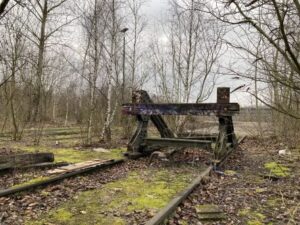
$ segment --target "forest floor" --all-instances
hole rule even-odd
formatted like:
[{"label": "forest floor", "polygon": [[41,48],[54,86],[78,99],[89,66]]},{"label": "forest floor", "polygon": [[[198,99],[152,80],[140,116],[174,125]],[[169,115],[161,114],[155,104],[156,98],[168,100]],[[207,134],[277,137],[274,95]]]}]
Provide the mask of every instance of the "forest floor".
[{"label": "forest floor", "polygon": [[[202,151],[196,151],[191,149],[175,154],[173,161],[163,162],[156,160],[149,166],[149,159],[129,160],[122,164],[109,168],[84,175],[66,179],[61,182],[49,185],[45,187],[0,198],[0,225],[19,225],[24,224],[31,225],[100,224],[104,225],[143,224],[153,216],[181,191],[202,171],[206,168],[211,155]],[[289,150],[286,155],[279,155],[278,151],[284,149],[284,145],[274,140],[269,139],[261,140],[248,138],[230,158],[222,168],[218,168],[207,181],[193,192],[184,203],[180,205],[174,215],[166,224],[196,224],[245,224],[249,225],[274,224],[300,224],[300,183],[299,179],[300,171],[300,149]],[[102,144],[90,146],[82,146],[78,140],[82,135],[79,128],[65,129],[50,128],[44,131],[46,135],[42,140],[40,146],[34,146],[29,138],[19,142],[7,141],[5,136],[0,144],[0,154],[6,154],[36,152],[54,152],[56,162],[65,161],[71,163],[75,163],[93,159],[121,159],[125,149],[125,141],[117,141],[107,152],[98,152],[94,150],[108,147]],[[0,189],[30,182],[47,176],[46,169],[16,170],[0,174]],[[201,210],[208,207],[218,208],[219,214],[212,220],[204,219]]]},{"label": "forest floor", "polygon": [[[0,198],[0,225],[17,225],[21,224],[34,225],[44,224],[49,225],[80,224],[101,224],[105,225],[118,224],[142,224],[153,216],[175,196],[183,190],[200,172],[206,168],[209,157],[209,153],[193,152],[180,153],[175,155],[172,162],[162,162],[156,159],[150,166],[149,159],[129,160],[124,163],[110,168],[71,178],[43,187]],[[15,142],[6,140],[1,143],[0,156],[17,153],[44,152],[54,152],[55,162],[62,162],[75,163],[95,159],[123,159],[124,142],[120,141],[108,149],[101,143],[89,146],[79,145],[77,137],[73,137],[76,129],[65,130],[61,129],[53,130],[49,128],[48,133],[42,140],[39,146],[33,145],[29,135],[23,141]],[[1,179],[0,183],[1,189],[37,182],[47,177],[47,169],[18,169],[9,171],[3,171],[0,175]],[[100,152],[94,150],[101,150]]]},{"label": "forest floor", "polygon": [[[296,149],[288,150],[287,154],[283,155],[279,155],[279,151],[285,149],[284,145],[273,139],[269,139],[261,140],[248,138],[240,147],[238,151],[230,157],[225,166],[211,176],[209,181],[204,185],[199,186],[178,208],[173,218],[168,221],[168,225],[179,224],[184,225],[189,224],[202,225],[200,224],[219,225],[235,224],[256,225],[285,225],[300,224],[300,149]],[[213,207],[213,211],[208,220],[203,219],[203,211],[209,212]]]}]

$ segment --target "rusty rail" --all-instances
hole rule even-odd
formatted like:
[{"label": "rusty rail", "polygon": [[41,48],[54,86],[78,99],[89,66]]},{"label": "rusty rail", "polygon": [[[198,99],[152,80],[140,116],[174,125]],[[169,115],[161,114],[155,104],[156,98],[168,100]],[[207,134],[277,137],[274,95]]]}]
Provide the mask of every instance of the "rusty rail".
[{"label": "rusty rail", "polygon": [[24,191],[33,189],[41,186],[45,186],[50,184],[56,182],[72,177],[82,174],[94,171],[100,169],[108,168],[109,167],[125,162],[125,159],[121,159],[119,160],[110,160],[106,161],[102,164],[97,165],[79,170],[55,176],[50,177],[47,179],[37,182],[33,184],[23,185],[6,189],[0,191],[0,197],[8,196],[9,195]]},{"label": "rusty rail", "polygon": [[[158,225],[163,224],[165,220],[169,218],[179,205],[192,193],[194,189],[200,185],[203,178],[207,176],[213,171],[215,165],[211,165],[196,178],[187,188],[169,202],[169,204],[162,209],[151,219],[147,222],[146,221],[145,225]],[[231,151],[229,155],[228,153],[219,163],[218,161],[218,166],[222,166],[232,153],[234,151]],[[246,137],[247,136],[244,136],[238,141],[238,145],[244,141]]]},{"label": "rusty rail", "polygon": [[169,202],[169,204],[164,208],[150,220],[144,225],[159,225],[163,223],[175,210],[180,203],[184,201],[195,188],[201,183],[202,179],[210,174],[213,168],[213,166],[209,166],[206,170],[199,175],[186,189]]}]

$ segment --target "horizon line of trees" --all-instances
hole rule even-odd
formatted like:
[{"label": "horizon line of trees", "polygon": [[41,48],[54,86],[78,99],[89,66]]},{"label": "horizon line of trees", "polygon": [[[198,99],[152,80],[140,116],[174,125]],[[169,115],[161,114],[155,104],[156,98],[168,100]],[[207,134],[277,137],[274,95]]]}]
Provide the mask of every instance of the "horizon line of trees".
[{"label": "horizon line of trees", "polygon": [[[226,1],[218,0],[211,1],[203,0],[171,0],[163,24],[155,24],[150,33],[144,13],[147,2],[143,0],[91,0],[74,2],[67,0],[1,0],[0,5],[0,96],[2,131],[13,131],[12,140],[19,140],[26,127],[41,123],[56,123],[67,125],[73,122],[83,125],[86,131],[85,143],[91,144],[95,135],[101,140],[111,143],[113,127],[124,127],[122,136],[129,137],[132,121],[121,115],[120,105],[131,100],[132,91],[145,87],[152,90],[161,102],[202,102],[209,98],[220,80],[231,80],[233,85],[247,84],[240,91],[246,92],[255,99],[257,121],[259,125],[263,122],[259,107],[261,103],[272,109],[272,119],[275,133],[288,139],[299,132],[300,106],[300,64],[299,60],[300,40],[300,5],[298,0],[255,0],[251,1],[231,0]],[[175,117],[171,122],[174,129],[178,132],[182,132],[189,117]],[[259,129],[263,136],[263,127]]]}]

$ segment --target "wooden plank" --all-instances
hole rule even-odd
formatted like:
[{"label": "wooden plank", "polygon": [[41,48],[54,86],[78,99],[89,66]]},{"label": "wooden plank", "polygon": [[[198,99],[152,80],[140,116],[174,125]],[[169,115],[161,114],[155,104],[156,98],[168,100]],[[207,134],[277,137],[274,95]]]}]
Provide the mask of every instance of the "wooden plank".
[{"label": "wooden plank", "polygon": [[100,160],[95,160],[82,162],[69,165],[65,166],[52,170],[48,170],[47,173],[49,174],[53,174],[64,173],[73,171],[78,170],[89,167],[97,165],[102,163],[106,161],[104,160],[102,160],[98,159]]},{"label": "wooden plank", "polygon": [[218,136],[218,134],[206,134],[192,133],[184,132],[179,134],[178,133],[178,137],[181,139],[186,139],[203,140],[211,141],[215,142],[217,140]]},{"label": "wooden plank", "polygon": [[[150,118],[154,125],[155,125],[161,136],[162,137],[168,138],[172,138],[175,137],[174,133],[171,131],[164,120],[161,115],[151,115]],[[132,102],[134,104],[153,104],[153,102],[149,95],[146,91],[143,90],[133,91]]]},{"label": "wooden plank", "polygon": [[37,168],[46,168],[55,167],[66,166],[69,164],[66,162],[59,162],[55,163],[51,162],[47,162],[43,163],[34,164],[24,165],[15,165],[13,166],[8,164],[0,165],[0,171],[5,170],[16,169],[20,169]]},{"label": "wooden plank", "polygon": [[15,166],[24,165],[41,163],[48,162],[53,162],[54,160],[54,154],[52,153],[32,153],[30,154],[23,154],[5,155],[0,157],[0,164],[4,164],[8,166]]},{"label": "wooden plank", "polygon": [[135,115],[217,115],[230,116],[234,114],[239,112],[240,108],[238,103],[216,104],[218,103],[202,103],[200,104],[124,104],[122,110],[124,114]]},{"label": "wooden plank", "polygon": [[172,138],[146,138],[145,140],[145,144],[148,145],[158,146],[165,147],[173,146],[174,147],[188,147],[207,148],[211,148],[212,141],[202,140],[192,140],[188,139]]},{"label": "wooden plank", "polygon": [[189,137],[180,137],[181,139],[194,140],[200,140],[216,142],[217,138],[217,136],[193,136]]},{"label": "wooden plank", "polygon": [[225,104],[230,102],[230,88],[226,87],[220,87],[218,88],[217,89],[217,103]]}]

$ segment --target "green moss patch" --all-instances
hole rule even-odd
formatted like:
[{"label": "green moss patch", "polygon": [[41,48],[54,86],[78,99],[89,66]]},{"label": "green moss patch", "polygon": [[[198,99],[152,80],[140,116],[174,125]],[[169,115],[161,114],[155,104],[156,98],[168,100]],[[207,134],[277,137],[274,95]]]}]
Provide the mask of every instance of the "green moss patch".
[{"label": "green moss patch", "polygon": [[290,175],[290,170],[289,168],[275,162],[268,162],[270,163],[265,163],[264,166],[270,173],[271,175],[281,177],[285,177]]},{"label": "green moss patch", "polygon": [[251,220],[247,222],[247,225],[263,225],[265,224],[257,220]]},{"label": "green moss patch", "polygon": [[151,211],[153,213],[157,212],[163,207],[177,194],[185,188],[192,179],[192,174],[188,172],[186,173],[176,173],[173,169],[165,170],[150,169],[146,171],[136,172],[130,173],[127,178],[106,184],[100,189],[85,192],[81,193],[72,200],[65,203],[58,208],[49,212],[49,214],[43,216],[37,221],[30,221],[25,224],[29,225],[50,224],[62,225],[67,224],[77,225],[82,224],[90,225],[94,224],[109,225],[113,224],[117,225],[130,224],[134,223],[129,215],[138,212],[147,212]]},{"label": "green moss patch", "polygon": [[256,174],[245,174],[245,181],[251,182],[251,183],[259,185],[264,183],[265,181],[262,177]]},{"label": "green moss patch", "polygon": [[269,198],[267,201],[267,206],[270,206],[268,207],[273,208],[281,205],[282,201],[282,199],[280,198],[276,198],[272,197],[274,198]]},{"label": "green moss patch", "polygon": [[123,148],[110,150],[107,152],[97,152],[90,150],[76,150],[72,148],[57,148],[39,147],[33,146],[31,147],[24,147],[21,149],[27,152],[51,152],[54,154],[55,158],[55,162],[61,162],[76,163],[90,160],[101,159],[105,160],[114,159],[119,159],[123,158],[123,153],[127,150]]},{"label": "green moss patch", "polygon": [[237,172],[232,170],[226,170],[225,169],[224,174],[228,176],[233,176],[237,174]]},{"label": "green moss patch", "polygon": [[253,211],[249,209],[244,209],[239,211],[238,215],[246,218],[247,220],[247,225],[261,225],[265,224],[263,222],[266,217],[265,215],[257,211]]},{"label": "green moss patch", "polygon": [[38,183],[43,181],[49,179],[48,177],[39,177],[32,179],[26,182],[23,182],[23,183],[12,186],[12,188],[15,188],[25,186],[32,184]]}]

